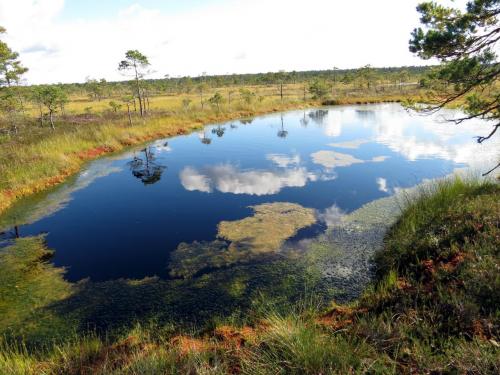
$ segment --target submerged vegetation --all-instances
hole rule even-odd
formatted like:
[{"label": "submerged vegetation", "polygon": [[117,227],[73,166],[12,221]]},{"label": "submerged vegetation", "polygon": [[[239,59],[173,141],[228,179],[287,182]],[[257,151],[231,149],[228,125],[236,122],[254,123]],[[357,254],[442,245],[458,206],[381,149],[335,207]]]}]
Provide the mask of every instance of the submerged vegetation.
[{"label": "submerged vegetation", "polygon": [[[384,248],[376,258],[377,279],[359,299],[343,305],[322,303],[314,298],[314,289],[297,295],[298,284],[280,267],[298,267],[300,263],[273,262],[271,267],[240,265],[229,273],[219,272],[192,279],[167,282],[155,279],[104,282],[92,285],[85,283],[70,285],[62,280],[60,272],[46,262],[51,253],[44,247],[42,238],[18,239],[2,253],[2,282],[0,327],[3,337],[0,354],[0,372],[17,374],[60,373],[116,374],[225,373],[263,374],[276,373],[306,374],[383,373],[450,373],[495,374],[500,370],[498,307],[500,303],[498,278],[500,238],[500,188],[496,182],[467,180],[457,178],[423,186],[418,192],[407,195],[404,210],[386,237]],[[198,318],[211,316],[209,324],[183,327],[177,319],[186,313],[196,305]],[[262,295],[254,294],[244,311],[233,302],[249,290],[248,285],[259,282]],[[274,290],[267,295],[262,279],[270,276],[269,271],[273,274]],[[309,267],[301,269],[305,279],[314,279]],[[190,305],[191,293],[198,293],[197,304]],[[216,299],[220,314],[209,310]],[[290,307],[285,296],[300,300]],[[107,322],[107,325],[92,326],[92,322]],[[183,314],[176,315],[176,309],[184,308]]]},{"label": "submerged vegetation", "polygon": [[226,241],[217,240],[208,242],[181,243],[171,256],[170,271],[171,276],[189,277],[203,270],[223,267],[260,258],[263,255],[279,251],[285,240],[295,235],[299,229],[313,225],[316,221],[314,210],[303,207],[297,204],[282,202],[263,204],[253,207],[254,215],[237,221],[223,221],[219,223],[217,237]]},{"label": "submerged vegetation", "polygon": [[[397,193],[398,205],[393,197],[374,201],[347,215],[334,206],[320,212],[289,202],[256,204],[250,217],[218,223],[216,240],[180,244],[172,254],[168,266],[171,278],[120,279],[97,282],[87,279],[73,284],[65,279],[65,270],[50,263],[55,251],[48,248],[43,235],[3,241],[0,250],[0,374],[323,374],[500,374],[500,186],[498,181],[454,177]],[[148,81],[149,58],[136,50],[127,51],[117,69],[131,74],[131,81],[117,82],[88,78],[86,83],[28,86],[19,85],[26,71],[17,54],[0,39],[0,215],[18,199],[57,184],[78,171],[86,161],[150,140],[193,132],[208,123],[309,106],[398,101],[413,109],[430,112],[455,104],[466,111],[455,123],[480,118],[494,125],[476,140],[480,143],[493,137],[500,127],[498,79],[500,72],[497,55],[499,0],[470,0],[464,12],[429,2],[418,5],[423,27],[414,30],[409,50],[426,59],[437,58],[444,64],[438,67],[376,68],[365,66],[360,69],[168,78]],[[146,148],[128,164],[133,175],[148,186],[159,180],[166,166],[154,163],[154,154]],[[320,151],[310,154],[315,163],[330,169],[368,162],[383,162],[387,156],[375,156],[369,161],[335,151]],[[286,241],[321,221],[327,232],[295,243]],[[64,206],[72,191],[63,189],[52,198],[46,213]],[[330,144],[335,147],[356,149],[365,139]],[[100,175],[78,180],[73,192]],[[28,221],[43,214],[35,210],[24,215]],[[13,212],[0,219],[0,226],[18,214]],[[211,131],[221,138],[226,130],[219,126]],[[277,137],[287,138],[283,120]],[[212,141],[204,132],[200,141],[207,146]],[[386,183],[379,187],[388,194]]]}]

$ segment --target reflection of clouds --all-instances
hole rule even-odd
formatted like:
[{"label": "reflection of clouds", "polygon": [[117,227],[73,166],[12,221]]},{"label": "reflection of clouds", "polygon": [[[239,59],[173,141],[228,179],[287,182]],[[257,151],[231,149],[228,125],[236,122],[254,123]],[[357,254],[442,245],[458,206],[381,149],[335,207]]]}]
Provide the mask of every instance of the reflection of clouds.
[{"label": "reflection of clouds", "polygon": [[377,177],[376,182],[378,186],[379,191],[386,192],[384,193],[389,193],[389,190],[387,186],[387,180],[384,178],[378,178]]},{"label": "reflection of clouds", "polygon": [[336,111],[330,111],[327,116],[324,122],[324,132],[326,136],[333,137],[337,137],[341,135],[342,131],[342,123],[343,119],[342,116],[342,112]]},{"label": "reflection of clouds", "polygon": [[345,212],[342,211],[339,207],[334,204],[330,207],[327,208],[323,211],[317,212],[316,216],[317,216],[318,220],[324,223],[329,227],[331,227],[340,224],[342,220],[342,217],[345,216]]},{"label": "reflection of clouds", "polygon": [[500,136],[480,144],[474,141],[473,136],[482,135],[490,129],[491,123],[479,120],[471,120],[458,125],[444,121],[444,119],[456,118],[461,115],[459,111],[444,110],[433,116],[409,116],[402,108],[393,106],[377,111],[375,126],[375,140],[387,146],[393,151],[401,154],[408,159],[412,161],[420,159],[439,158],[459,163],[466,163],[473,167],[484,168],[485,163],[493,163],[497,161],[499,156]]},{"label": "reflection of clouds", "polygon": [[329,146],[341,148],[352,149],[356,149],[360,147],[362,145],[371,141],[367,139],[357,139],[355,140],[348,141],[337,143],[335,143],[329,144]]},{"label": "reflection of clouds", "polygon": [[308,181],[314,181],[322,177],[310,173],[304,168],[296,168],[276,171],[256,170],[241,171],[229,164],[218,165],[207,167],[200,171],[195,168],[189,167],[184,168],[180,174],[181,183],[188,191],[197,191],[210,192],[214,189],[224,193],[259,195],[266,195],[275,194],[285,187],[304,187]]},{"label": "reflection of clouds", "polygon": [[355,110],[351,108],[334,108],[336,109],[323,110],[319,110],[311,112],[309,116],[315,123],[323,127],[325,135],[329,137],[339,137],[342,133],[342,128],[344,124],[350,123],[358,119]]},{"label": "reflection of clouds", "polygon": [[347,154],[340,153],[333,151],[319,151],[311,154],[314,163],[318,164],[330,169],[336,167],[344,167],[349,166],[353,164],[359,163],[363,163],[364,161],[356,158],[351,155]]},{"label": "reflection of clouds", "polygon": [[168,141],[163,140],[159,140],[153,143],[152,143],[150,147],[155,148],[155,150],[162,152],[171,152],[172,150],[170,146],[169,145]]},{"label": "reflection of clouds", "polygon": [[385,156],[378,156],[374,157],[370,160],[364,160],[358,159],[353,156],[349,154],[340,153],[335,151],[327,151],[323,150],[311,154],[311,159],[312,157],[314,163],[321,165],[328,169],[332,169],[336,167],[345,167],[360,163],[371,162],[381,162],[385,161],[389,157]]},{"label": "reflection of clouds", "polygon": [[383,162],[389,158],[388,156],[376,156],[371,159],[371,162]]},{"label": "reflection of clouds", "polygon": [[181,184],[189,191],[196,191],[207,192],[207,193],[211,192],[210,181],[208,177],[200,173],[195,169],[191,167],[186,167],[180,172],[180,176]]},{"label": "reflection of clouds", "polygon": [[299,155],[290,156],[282,154],[269,154],[265,157],[271,161],[278,166],[282,168],[286,168],[290,166],[295,166],[299,165],[301,160]]}]

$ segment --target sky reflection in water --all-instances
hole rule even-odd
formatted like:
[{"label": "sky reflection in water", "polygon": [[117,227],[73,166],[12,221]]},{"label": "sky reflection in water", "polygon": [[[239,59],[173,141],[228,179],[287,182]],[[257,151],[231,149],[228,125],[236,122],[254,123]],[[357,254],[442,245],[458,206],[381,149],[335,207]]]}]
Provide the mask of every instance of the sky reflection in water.
[{"label": "sky reflection in water", "polygon": [[[168,277],[169,254],[182,242],[214,241],[219,222],[240,220],[253,214],[252,206],[270,202],[291,202],[317,210],[317,218],[330,225],[343,214],[350,212],[375,199],[393,194],[396,189],[412,186],[426,179],[443,176],[458,168],[467,166],[483,170],[498,157],[498,138],[480,145],[474,142],[473,136],[486,133],[489,127],[480,121],[456,126],[442,121],[441,117],[411,116],[397,104],[340,107],[275,114],[245,121],[237,121],[208,127],[202,132],[154,142],[146,148],[95,161],[74,180],[37,199],[21,202],[7,217],[15,215],[21,236],[47,232],[48,245],[56,250],[55,265],[68,267],[67,278],[73,281],[88,277],[97,281],[123,277],[134,278],[156,275]],[[449,117],[456,115],[450,111],[443,114]]]}]

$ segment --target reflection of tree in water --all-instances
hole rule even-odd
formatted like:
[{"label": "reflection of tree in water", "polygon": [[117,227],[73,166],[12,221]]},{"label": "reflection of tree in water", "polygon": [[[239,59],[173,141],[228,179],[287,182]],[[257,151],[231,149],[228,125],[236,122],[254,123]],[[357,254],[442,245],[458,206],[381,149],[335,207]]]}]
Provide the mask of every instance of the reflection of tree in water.
[{"label": "reflection of tree in water", "polygon": [[230,125],[231,129],[237,129],[238,127],[236,124],[232,123]]},{"label": "reflection of tree in water", "polygon": [[321,125],[325,122],[324,121],[327,116],[329,111],[327,110],[319,109],[321,110],[317,110],[309,112],[308,116],[310,117],[315,124]]},{"label": "reflection of tree in water", "polygon": [[134,155],[134,158],[129,164],[131,170],[133,175],[134,176],[142,181],[144,185],[148,185],[153,184],[159,181],[166,166],[164,166],[155,161],[155,156],[150,147],[140,150],[144,155],[140,154],[140,156]]},{"label": "reflection of tree in water", "polygon": [[[6,231],[0,231],[0,244],[2,240],[8,240],[20,238],[21,236],[20,232],[19,227],[18,225],[14,225],[13,227]],[[1,245],[0,247],[1,249]]]},{"label": "reflection of tree in water", "polygon": [[281,130],[278,131],[277,136],[281,138],[286,138],[288,134],[288,130],[287,132],[284,128],[284,124],[283,117],[281,114]]},{"label": "reflection of tree in water", "polygon": [[218,125],[215,129],[214,127],[211,132],[219,137],[222,137],[224,135],[226,128],[221,126],[222,125]]},{"label": "reflection of tree in water", "polygon": [[253,121],[253,119],[241,119],[240,122],[241,124],[246,125],[251,124]]},{"label": "reflection of tree in water", "polygon": [[309,123],[309,119],[306,116],[306,112],[304,111],[303,117],[304,118],[300,119],[300,123],[303,127],[307,127]]},{"label": "reflection of tree in water", "polygon": [[202,144],[208,145],[211,144],[212,140],[212,139],[206,136],[206,131],[204,128],[203,133],[201,133],[200,141],[201,139]]},{"label": "reflection of tree in water", "polygon": [[375,111],[371,110],[358,110],[358,108],[355,112],[356,116],[363,120],[374,119],[376,116]]}]

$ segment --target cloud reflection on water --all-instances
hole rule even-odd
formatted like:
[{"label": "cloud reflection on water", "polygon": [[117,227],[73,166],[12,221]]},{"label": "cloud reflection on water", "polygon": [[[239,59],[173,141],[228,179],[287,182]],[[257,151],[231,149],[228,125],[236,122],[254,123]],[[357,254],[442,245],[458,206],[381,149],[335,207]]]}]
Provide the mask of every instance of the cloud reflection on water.
[{"label": "cloud reflection on water", "polygon": [[189,191],[198,191],[210,193],[215,189],[223,193],[243,194],[254,195],[270,195],[275,194],[285,187],[304,187],[308,181],[314,181],[318,179],[316,175],[308,172],[306,168],[300,167],[282,170],[241,170],[230,164],[220,164],[206,167],[201,170],[189,166],[184,168],[180,173],[180,180],[185,189]]}]

